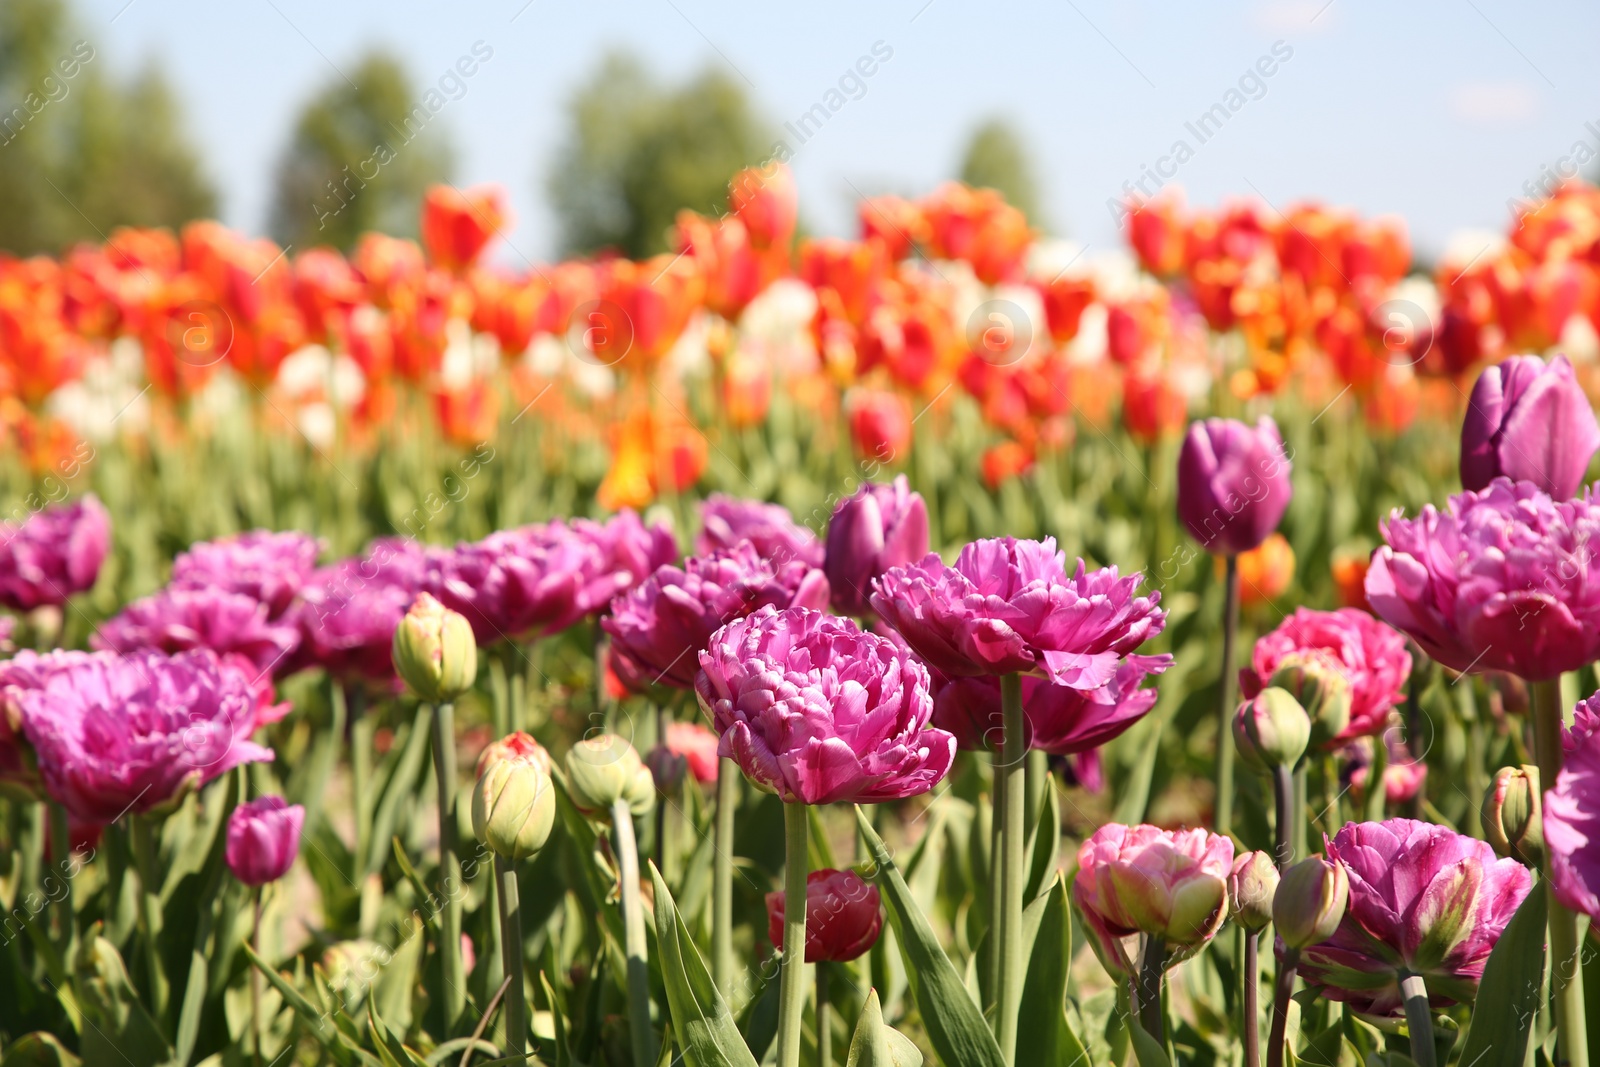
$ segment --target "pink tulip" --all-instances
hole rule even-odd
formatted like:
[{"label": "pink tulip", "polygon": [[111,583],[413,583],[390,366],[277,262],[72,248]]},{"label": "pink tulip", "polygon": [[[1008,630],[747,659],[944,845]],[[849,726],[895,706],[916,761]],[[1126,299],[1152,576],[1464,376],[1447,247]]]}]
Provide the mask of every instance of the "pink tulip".
[{"label": "pink tulip", "polygon": [[1177,480],[1177,512],[1190,533],[1209,552],[1220,556],[1237,555],[1260,546],[1279,524],[1291,498],[1290,465],[1277,424],[1268,416],[1262,416],[1254,428],[1237,420],[1214,418],[1192,423],[1180,449]]},{"label": "pink tulip", "polygon": [[1349,608],[1325,612],[1301,607],[1255,643],[1251,667],[1240,672],[1241,690],[1246,698],[1252,697],[1268,684],[1275,670],[1288,658],[1302,653],[1328,652],[1351,688],[1350,723],[1335,740],[1340,742],[1381,732],[1388,724],[1393,708],[1404,699],[1404,686],[1413,665],[1403,635],[1362,610]]},{"label": "pink tulip", "polygon": [[[1122,665],[1112,680],[1098,690],[1082,691],[1035,678],[1023,678],[1022,689],[1028,747],[1054,754],[1086,753],[1120,735],[1152,709],[1159,695],[1155,688],[1141,686],[1150,673],[1159,673],[1164,664],[1149,672],[1135,662]],[[991,677],[948,678],[935,674],[933,724],[954,734],[959,748],[971,750],[998,750],[1003,740],[1003,719],[999,679]]]},{"label": "pink tulip", "polygon": [[97,498],[90,493],[72,504],[48,507],[29,516],[23,523],[0,522],[0,604],[23,612],[42,606],[65,604],[69,597],[92,588],[110,548],[110,518]]},{"label": "pink tulip", "polygon": [[146,648],[172,653],[206,648],[220,654],[237,654],[249,660],[261,673],[287,674],[301,637],[292,620],[272,620],[267,604],[249,595],[214,587],[190,588],[170,586],[152,595],[133,602],[100,626],[91,638],[92,647],[126,653]]},{"label": "pink tulip", "polygon": [[289,870],[298,854],[305,813],[302,805],[288,805],[281,796],[264,796],[237,806],[230,817],[226,834],[225,859],[234,876],[244,885],[256,887],[278,880]]},{"label": "pink tulip", "polygon": [[1551,882],[1557,899],[1568,908],[1600,920],[1600,732],[1582,734],[1572,751],[1568,752],[1554,787],[1543,796],[1543,834],[1549,861]]},{"label": "pink tulip", "polygon": [[703,556],[722,550],[732,550],[742,541],[749,541],[762,557],[780,564],[798,560],[812,567],[822,567],[823,548],[813,531],[796,523],[789,511],[781,505],[759,501],[737,499],[716,492],[700,506],[702,529],[695,545],[696,553]]},{"label": "pink tulip", "polygon": [[[805,962],[845,962],[858,958],[872,948],[881,933],[883,917],[879,890],[851,870],[819,869],[808,873],[806,891],[806,941]],[[769,892],[765,898],[769,938],[777,949],[782,950],[785,915],[784,892]]]},{"label": "pink tulip", "polygon": [[673,722],[668,724],[666,735],[666,746],[672,753],[685,759],[689,770],[696,780],[702,784],[714,782],[717,775],[719,737],[700,723],[684,722]]},{"label": "pink tulip", "polygon": [[285,614],[298,593],[312,575],[321,546],[314,537],[294,531],[279,533],[263,530],[256,530],[220,540],[196,543],[174,559],[171,586],[184,589],[214,589],[246,595],[266,605],[270,620],[276,620]]},{"label": "pink tulip", "polygon": [[1462,427],[1460,461],[1461,482],[1467,490],[1483,490],[1497,477],[1530,482],[1556,499],[1570,499],[1583,484],[1591,457],[1600,446],[1600,424],[1565,355],[1559,355],[1547,366],[1539,356],[1517,355],[1484,370],[1474,387]]},{"label": "pink tulip", "polygon": [[828,525],[824,568],[828,576],[836,610],[843,614],[864,615],[870,611],[869,602],[873,581],[890,568],[911,564],[927,555],[929,547],[928,516],[923,498],[910,490],[906,476],[900,475],[889,485],[865,484],[837,506]]}]

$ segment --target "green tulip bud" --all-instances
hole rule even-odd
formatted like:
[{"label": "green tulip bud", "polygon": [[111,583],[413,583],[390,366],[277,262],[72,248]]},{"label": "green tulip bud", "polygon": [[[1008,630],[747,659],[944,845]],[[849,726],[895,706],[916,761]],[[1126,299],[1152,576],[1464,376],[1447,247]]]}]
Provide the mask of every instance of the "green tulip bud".
[{"label": "green tulip bud", "polygon": [[446,608],[429,593],[421,593],[396,628],[392,648],[392,660],[398,674],[423,699],[432,703],[453,702],[472,687],[477,673],[477,645],[470,625],[463,615]]},{"label": "green tulip bud", "polygon": [[1240,706],[1234,721],[1234,734],[1240,757],[1255,770],[1267,773],[1280,766],[1292,768],[1305,753],[1310,736],[1311,724],[1306,712],[1290,693],[1280,688],[1270,687]]},{"label": "green tulip bud", "polygon": [[1542,805],[1539,770],[1536,766],[1524,765],[1520,767],[1503,767],[1499,769],[1483,801],[1482,815],[1485,837],[1500,856],[1512,858],[1530,867],[1539,867],[1543,858]]},{"label": "green tulip bud", "polygon": [[569,792],[576,807],[586,815],[608,817],[613,805],[619,800],[624,801],[634,815],[643,815],[653,807],[656,789],[653,777],[631,744],[616,734],[605,734],[576,743],[568,752],[564,762]]},{"label": "green tulip bud", "polygon": [[1319,856],[1313,856],[1293,865],[1283,872],[1273,901],[1272,914],[1278,936],[1292,949],[1301,949],[1321,943],[1331,937],[1337,929],[1347,909],[1349,896],[1348,874],[1343,866]]},{"label": "green tulip bud", "polygon": [[1342,665],[1328,655],[1312,653],[1296,653],[1285,657],[1273,674],[1267,685],[1283,689],[1296,699],[1311,721],[1310,746],[1321,747],[1338,738],[1349,725],[1352,705],[1352,692],[1348,676]]},{"label": "green tulip bud", "polygon": [[1231,918],[1252,933],[1261,930],[1272,921],[1272,906],[1280,880],[1279,872],[1270,857],[1264,850],[1241,853],[1234,861],[1227,884]]},{"label": "green tulip bud", "polygon": [[555,796],[549,776],[537,757],[510,755],[488,761],[475,784],[472,800],[472,825],[476,838],[497,854],[513,861],[533,856],[544,846],[552,830],[556,808]]}]

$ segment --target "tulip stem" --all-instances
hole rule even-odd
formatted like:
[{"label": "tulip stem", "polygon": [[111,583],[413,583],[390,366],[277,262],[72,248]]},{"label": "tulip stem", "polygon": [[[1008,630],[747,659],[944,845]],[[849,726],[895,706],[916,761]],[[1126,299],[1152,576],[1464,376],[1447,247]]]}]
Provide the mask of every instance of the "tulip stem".
[{"label": "tulip stem", "polygon": [[1297,815],[1294,804],[1295,786],[1293,771],[1285,764],[1279,764],[1272,769],[1272,780],[1275,804],[1276,824],[1274,830],[1274,851],[1278,869],[1282,871],[1292,863],[1296,855],[1293,843],[1293,829]]},{"label": "tulip stem", "polygon": [[1259,943],[1262,933],[1246,929],[1242,931],[1244,943],[1244,955],[1242,999],[1244,1026],[1244,1058],[1243,1067],[1260,1067],[1259,1000]]},{"label": "tulip stem", "polygon": [[1217,832],[1225,836],[1231,832],[1234,792],[1234,752],[1232,729],[1236,682],[1233,671],[1235,635],[1239,617],[1239,575],[1236,555],[1228,555],[1225,561],[1222,656],[1217,734],[1216,799],[1215,807]]},{"label": "tulip stem", "polygon": [[[64,959],[69,952],[76,935],[72,884],[73,876],[70,828],[66,808],[51,800],[48,813],[51,861],[51,873],[61,884],[61,896],[57,903],[58,935]],[[50,894],[47,880],[46,897]]]},{"label": "tulip stem", "polygon": [[1306,765],[1303,761],[1294,774],[1294,799],[1290,818],[1291,834],[1291,854],[1298,857],[1309,856],[1307,841],[1308,817],[1308,793]]},{"label": "tulip stem", "polygon": [[374,810],[372,788],[374,740],[376,725],[375,717],[366,711],[364,692],[358,685],[345,690],[345,702],[350,723],[351,765],[351,777],[356,827],[356,846],[353,856],[353,873],[358,884],[367,874],[365,866],[370,852]]},{"label": "tulip stem", "polygon": [[1434,1039],[1434,1028],[1427,990],[1423,979],[1420,975],[1402,972],[1400,984],[1408,1027],[1412,1060],[1419,1067],[1436,1067],[1436,1047]]},{"label": "tulip stem", "polygon": [[785,862],[785,897],[783,953],[781,958],[777,1060],[778,1067],[799,1067],[802,1017],[805,995],[803,980],[806,949],[806,924],[809,814],[804,803],[784,803],[786,849]]},{"label": "tulip stem", "polygon": [[617,862],[623,915],[629,1009],[629,1026],[633,1063],[650,1065],[657,1061],[651,1024],[648,955],[644,917],[640,894],[638,851],[631,812],[627,799],[618,799],[612,804],[613,849]]},{"label": "tulip stem", "polygon": [[508,986],[504,1008],[505,1049],[510,1056],[524,1057],[527,1053],[526,1001],[523,990],[523,949],[518,882],[513,862],[496,853],[494,861],[500,895],[501,942]]},{"label": "tulip stem", "polygon": [[134,815],[131,820],[132,847],[140,882],[140,891],[137,898],[136,920],[145,943],[145,953],[149,979],[152,1015],[159,1019],[165,1014],[167,1002],[167,985],[157,944],[159,930],[161,882],[159,878],[151,815]]},{"label": "tulip stem", "polygon": [[[260,969],[252,966],[250,987],[251,1005],[251,1040],[255,1067],[260,1067],[262,1059],[261,1008]],[[262,912],[262,886],[256,886],[253,891],[253,918],[250,942],[253,951],[259,956],[261,952],[260,935]]]},{"label": "tulip stem", "polygon": [[1001,759],[996,768],[996,790],[1003,807],[1001,823],[1001,857],[1001,899],[999,937],[993,944],[1000,957],[997,995],[997,1038],[1006,1064],[1014,1064],[1018,1019],[1026,961],[1022,947],[1023,932],[1022,921],[1027,827],[1025,823],[1026,781],[1024,770],[1027,749],[1026,724],[1022,702],[1020,675],[1014,673],[1001,676],[1002,707],[1004,736]]},{"label": "tulip stem", "polygon": [[439,946],[444,986],[445,1033],[451,1033],[464,1014],[466,985],[461,947],[461,877],[457,838],[457,772],[454,742],[453,703],[444,702],[437,705],[432,720],[432,742],[434,769],[437,784],[441,888],[444,894]]},{"label": "tulip stem", "polygon": [[832,1067],[831,1036],[831,1012],[829,984],[829,964],[823,960],[815,964],[816,974],[816,1026],[819,1067]]},{"label": "tulip stem", "polygon": [[719,758],[716,787],[716,811],[714,833],[713,908],[713,964],[714,984],[725,999],[732,993],[735,964],[732,942],[732,920],[734,821],[738,803],[739,773],[737,766],[731,759]]},{"label": "tulip stem", "polygon": [[1286,947],[1279,962],[1275,984],[1272,1020],[1267,1049],[1267,1067],[1284,1067],[1287,1019],[1300,953],[1298,948]]},{"label": "tulip stem", "polygon": [[1162,994],[1165,974],[1166,952],[1165,938],[1159,936],[1145,935],[1140,960],[1138,997],[1139,1025],[1153,1038],[1164,1047],[1166,1043],[1164,1003]]},{"label": "tulip stem", "polygon": [[[1588,1047],[1577,916],[1551,896],[1548,904],[1548,927],[1552,964],[1552,998],[1554,1002],[1558,1037],[1558,1064],[1564,1067],[1588,1067]],[[1532,712],[1536,758],[1542,790],[1548,792],[1556,783],[1563,757],[1561,734],[1563,719],[1560,682],[1558,678],[1531,682]],[[1549,879],[1549,849],[1545,849],[1544,874]]]}]

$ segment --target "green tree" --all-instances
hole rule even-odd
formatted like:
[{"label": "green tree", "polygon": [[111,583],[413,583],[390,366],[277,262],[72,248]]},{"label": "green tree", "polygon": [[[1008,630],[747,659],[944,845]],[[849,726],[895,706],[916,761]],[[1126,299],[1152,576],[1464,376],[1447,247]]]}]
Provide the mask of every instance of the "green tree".
[{"label": "green tree", "polygon": [[582,254],[609,247],[636,258],[666,250],[671,225],[681,208],[715,214],[726,209],[728,181],[738,169],[764,160],[772,140],[739,85],[712,67],[679,86],[661,86],[634,57],[613,52],[570,100],[567,137],[548,176],[547,189],[559,216],[563,249],[567,254]]},{"label": "green tree", "polygon": [[349,250],[363,232],[375,230],[402,235],[416,235],[421,199],[428,185],[449,179],[453,155],[437,116],[425,104],[398,60],[380,51],[369,53],[351,73],[352,83],[336,76],[304,106],[279,165],[271,221],[272,235],[283,244],[304,248],[322,244]]},{"label": "green tree", "polygon": [[964,154],[959,174],[960,180],[971,186],[993,188],[1002,193],[1008,202],[1020,209],[1035,226],[1044,226],[1039,210],[1033,166],[1027,151],[1018,133],[1003,119],[994,118],[981,123],[971,136]]}]

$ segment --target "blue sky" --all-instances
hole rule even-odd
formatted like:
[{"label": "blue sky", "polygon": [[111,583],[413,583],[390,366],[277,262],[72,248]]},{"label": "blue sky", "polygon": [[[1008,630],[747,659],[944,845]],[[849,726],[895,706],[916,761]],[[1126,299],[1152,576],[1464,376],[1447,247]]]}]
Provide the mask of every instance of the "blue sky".
[{"label": "blue sky", "polygon": [[[1536,9],[1515,0],[1447,0],[1401,4],[1327,0],[1172,3],[1071,0],[1046,5],[929,0],[727,4],[701,0],[559,3],[554,0],[227,0],[76,0],[80,28],[108,67],[128,71],[153,58],[169,69],[222,198],[225,221],[255,232],[264,228],[274,165],[300,103],[377,42],[403,56],[419,86],[434,81],[481,40],[494,55],[440,113],[458,151],[458,183],[499,181],[510,190],[517,218],[507,258],[547,259],[555,253],[555,227],[543,201],[543,179],[563,134],[563,101],[609,46],[629,47],[665,76],[680,77],[711,61],[747,83],[758,108],[777,125],[806,113],[879,41],[893,54],[794,156],[803,214],[819,232],[850,232],[856,190],[921,193],[952,173],[972,125],[997,112],[1017,124],[1033,151],[1052,228],[1099,248],[1119,243],[1106,202],[1184,139],[1193,152],[1176,174],[1194,204],[1254,193],[1277,205],[1305,197],[1406,218],[1420,252],[1437,252],[1454,231],[1505,228],[1508,199],[1581,140],[1600,147],[1599,6],[1556,2]],[[1187,128],[1273,51],[1293,53],[1232,100],[1245,102],[1202,144]]]}]

